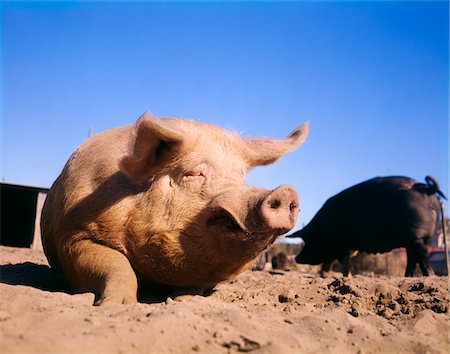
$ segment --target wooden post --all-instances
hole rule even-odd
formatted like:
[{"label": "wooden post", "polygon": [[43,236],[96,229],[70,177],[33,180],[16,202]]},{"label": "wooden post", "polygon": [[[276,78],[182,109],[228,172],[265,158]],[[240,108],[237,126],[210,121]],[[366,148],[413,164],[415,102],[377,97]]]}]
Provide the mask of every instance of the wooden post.
[{"label": "wooden post", "polygon": [[444,214],[444,205],[442,201],[440,201],[441,217],[442,226],[443,236],[444,247],[445,257],[446,267],[447,271],[447,275],[450,275],[450,267],[448,251],[447,237],[446,222]]},{"label": "wooden post", "polygon": [[40,229],[40,222],[42,209],[46,198],[47,194],[46,192],[39,192],[37,197],[36,210],[35,222],[34,233],[33,241],[31,245],[31,249],[36,250],[41,250],[43,249],[42,245]]}]

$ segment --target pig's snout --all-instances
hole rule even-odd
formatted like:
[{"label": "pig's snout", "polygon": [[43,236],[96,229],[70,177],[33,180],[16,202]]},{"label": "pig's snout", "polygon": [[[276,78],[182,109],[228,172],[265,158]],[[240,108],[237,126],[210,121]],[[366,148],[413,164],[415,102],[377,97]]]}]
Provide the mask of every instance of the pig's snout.
[{"label": "pig's snout", "polygon": [[272,230],[278,235],[284,234],[293,228],[297,220],[299,209],[299,203],[296,191],[291,187],[287,185],[282,185],[272,191],[263,199],[260,210],[264,222],[267,227]]}]

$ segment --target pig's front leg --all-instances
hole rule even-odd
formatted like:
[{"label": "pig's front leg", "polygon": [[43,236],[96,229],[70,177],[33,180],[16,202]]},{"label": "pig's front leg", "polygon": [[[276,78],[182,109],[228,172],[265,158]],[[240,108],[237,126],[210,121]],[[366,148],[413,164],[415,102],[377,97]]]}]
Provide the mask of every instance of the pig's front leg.
[{"label": "pig's front leg", "polygon": [[65,247],[66,253],[62,258],[62,263],[65,274],[67,278],[76,291],[83,291],[93,292],[95,295],[94,305],[115,304],[129,304],[137,302],[137,278],[127,258],[120,252],[114,249],[93,242],[89,240],[81,240],[70,244]]}]

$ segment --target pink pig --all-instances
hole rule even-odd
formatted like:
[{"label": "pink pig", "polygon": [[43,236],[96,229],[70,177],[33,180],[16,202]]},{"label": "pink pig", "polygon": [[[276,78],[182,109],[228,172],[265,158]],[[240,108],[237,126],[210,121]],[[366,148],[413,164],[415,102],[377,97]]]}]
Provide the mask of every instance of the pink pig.
[{"label": "pink pig", "polygon": [[146,112],[135,124],[108,130],[88,138],[72,155],[52,187],[45,203],[41,223],[44,250],[52,268],[62,272],[74,290],[93,292],[96,297],[95,304],[136,302],[138,284],[163,284],[176,288],[200,291],[213,288],[216,284],[238,273],[280,235],[289,231],[296,223],[299,205],[296,191],[286,184],[271,190],[246,185],[243,180],[248,170],[255,166],[269,164],[301,145],[308,135],[308,123],[294,130],[286,139],[264,138],[247,138],[212,125],[182,118],[157,118]]}]

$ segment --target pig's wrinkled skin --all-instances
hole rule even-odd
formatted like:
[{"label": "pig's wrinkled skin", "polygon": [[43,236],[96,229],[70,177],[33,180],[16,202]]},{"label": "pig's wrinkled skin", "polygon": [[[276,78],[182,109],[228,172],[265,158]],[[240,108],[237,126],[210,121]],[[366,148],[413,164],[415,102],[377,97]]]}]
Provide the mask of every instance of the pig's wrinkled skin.
[{"label": "pig's wrinkled skin", "polygon": [[286,139],[258,138],[245,138],[215,126],[181,118],[157,118],[145,113],[135,124],[108,130],[90,137],[76,150],[51,188],[44,206],[41,224],[44,250],[52,268],[62,271],[75,291],[89,291],[96,295],[95,304],[136,302],[138,283],[159,284],[189,289],[208,289],[237,273],[280,235],[290,230],[297,220],[299,202],[295,190],[286,184],[271,191],[247,185],[242,181],[248,170],[255,166],[269,164],[301,145],[308,135],[308,123],[294,130]]}]

